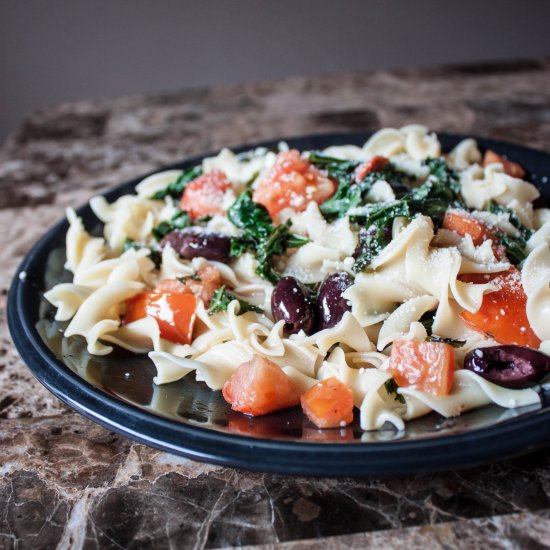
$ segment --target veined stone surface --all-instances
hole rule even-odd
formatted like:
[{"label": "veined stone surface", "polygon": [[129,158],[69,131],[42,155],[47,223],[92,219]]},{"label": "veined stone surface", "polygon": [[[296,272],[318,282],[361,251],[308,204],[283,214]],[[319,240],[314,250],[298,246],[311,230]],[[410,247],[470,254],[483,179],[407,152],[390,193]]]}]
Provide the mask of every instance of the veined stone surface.
[{"label": "veined stone surface", "polygon": [[213,548],[233,546],[299,548],[545,548],[550,547],[550,455],[545,451],[480,468],[439,474],[380,479],[310,479],[246,472],[195,462],[145,447],[105,430],[64,406],[36,381],[16,353],[5,324],[7,290],[16,265],[44,231],[62,217],[67,206],[81,204],[100,191],[187,156],[253,141],[333,131],[360,130],[422,122],[432,129],[505,140],[550,151],[550,60],[520,62],[279,79],[274,81],[165,94],[63,104],[32,113],[0,149],[0,214],[2,221],[0,271],[0,548]]}]

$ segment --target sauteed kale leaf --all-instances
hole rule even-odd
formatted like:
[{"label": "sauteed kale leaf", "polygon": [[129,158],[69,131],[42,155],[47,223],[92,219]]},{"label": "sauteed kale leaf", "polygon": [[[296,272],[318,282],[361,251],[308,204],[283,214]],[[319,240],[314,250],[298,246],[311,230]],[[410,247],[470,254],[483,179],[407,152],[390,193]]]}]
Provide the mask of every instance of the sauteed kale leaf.
[{"label": "sauteed kale leaf", "polygon": [[307,238],[289,233],[291,222],[289,221],[278,226],[274,227],[267,211],[263,206],[254,202],[250,190],[245,190],[228,210],[227,216],[229,220],[243,232],[240,236],[232,238],[230,252],[232,256],[239,256],[249,250],[253,252],[258,262],[256,273],[274,284],[282,277],[273,267],[273,256],[282,255],[289,248],[299,247],[309,242]]}]

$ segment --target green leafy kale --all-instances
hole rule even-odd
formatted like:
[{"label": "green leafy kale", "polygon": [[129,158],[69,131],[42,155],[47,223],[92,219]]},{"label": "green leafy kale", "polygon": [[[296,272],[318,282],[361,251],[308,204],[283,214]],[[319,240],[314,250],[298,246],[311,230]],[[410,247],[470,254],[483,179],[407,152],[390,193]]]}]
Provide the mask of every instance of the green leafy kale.
[{"label": "green leafy kale", "polygon": [[209,316],[221,312],[226,311],[230,303],[234,300],[238,300],[240,306],[239,315],[251,311],[259,313],[263,313],[263,309],[238,298],[226,290],[225,284],[216,290],[212,298],[208,311]]},{"label": "green leafy kale", "polygon": [[388,204],[377,205],[370,209],[367,214],[352,216],[352,222],[364,225],[366,231],[359,234],[359,246],[356,252],[356,261],[353,268],[356,273],[365,270],[379,253],[391,240],[391,232],[393,221],[396,217],[404,217],[410,219],[419,214],[429,216],[437,227],[441,225],[446,211],[449,207],[463,207],[464,203],[460,197],[458,179],[455,172],[441,159],[428,159],[423,162],[430,168],[430,175],[423,184],[411,190],[400,199]]},{"label": "green leafy kale", "polygon": [[403,199],[409,202],[411,209],[414,213],[421,213],[431,217],[436,225],[441,223],[445,212],[449,207],[464,208],[465,205],[460,194],[460,183],[457,175],[443,159],[435,158],[427,158],[422,163],[429,168],[429,176],[423,184],[413,190]]},{"label": "green leafy kale", "polygon": [[123,253],[133,249],[136,250],[140,249],[141,247],[131,239],[130,238],[126,238],[123,244],[123,245],[122,249]]},{"label": "green leafy kale", "polygon": [[228,219],[238,228],[248,235],[257,240],[267,239],[273,230],[272,221],[266,208],[252,200],[252,193],[248,190],[241,194],[229,209],[227,213]]},{"label": "green leafy kale", "polygon": [[204,225],[208,223],[208,222],[212,220],[212,216],[210,215],[203,215],[205,216],[201,216],[195,219],[195,223],[198,225]]},{"label": "green leafy kale", "polygon": [[430,311],[428,311],[423,314],[419,320],[419,322],[423,325],[429,337],[432,335],[432,329],[434,321],[434,313]]},{"label": "green leafy kale", "polygon": [[289,248],[299,247],[309,242],[307,238],[289,233],[290,220],[274,228],[267,210],[261,205],[253,202],[250,190],[245,190],[229,209],[227,214],[228,218],[237,228],[241,229],[242,234],[237,237],[232,238],[230,250],[230,254],[236,257],[249,250],[253,252],[258,262],[256,273],[274,284],[280,279],[280,274],[273,268],[273,256],[282,255]]},{"label": "green leafy kale", "polygon": [[201,276],[197,273],[188,276],[176,277],[176,279],[185,284],[189,281],[202,281],[202,280]]},{"label": "green leafy kale", "polygon": [[202,166],[199,165],[184,171],[175,181],[171,183],[165,188],[154,193],[150,198],[154,200],[164,199],[167,195],[175,199],[181,199],[184,190],[187,184],[194,179],[202,175]]},{"label": "green leafy kale", "polygon": [[460,195],[461,187],[457,173],[441,158],[428,158],[423,161],[423,165],[427,166],[431,175],[435,177],[442,185],[450,189],[456,197]]},{"label": "green leafy kale", "polygon": [[191,225],[191,221],[187,212],[183,211],[178,208],[175,213],[169,221],[163,221],[153,228],[152,233],[154,238],[158,241],[160,241],[171,232],[177,229],[185,229]]},{"label": "green leafy kale", "polygon": [[365,203],[367,194],[375,182],[382,179],[388,182],[397,194],[402,190],[406,189],[404,182],[409,180],[409,176],[397,170],[393,164],[389,163],[380,170],[368,173],[362,180],[356,182],[356,169],[360,164],[360,162],[337,159],[313,152],[309,156],[310,162],[319,168],[324,169],[330,177],[338,182],[338,187],[334,195],[320,206],[321,213],[328,219],[343,217],[351,209]]},{"label": "green leafy kale", "polygon": [[526,246],[526,241],[521,237],[512,237],[504,233],[499,233],[498,240],[498,245],[503,245],[506,249],[506,256],[511,263],[516,266],[520,264],[525,259],[527,255],[525,250]]},{"label": "green leafy kale", "polygon": [[[161,252],[157,250],[149,249],[149,257],[154,263],[156,269],[160,269],[161,264],[162,260]],[[122,250],[125,252],[132,249],[134,250],[138,250],[145,247],[140,245],[128,237],[124,242]]]},{"label": "green leafy kale", "polygon": [[429,341],[449,344],[450,345],[455,348],[459,348],[463,346],[466,342],[466,340],[460,340],[449,338],[445,338],[434,335],[431,335],[426,338],[426,341]]},{"label": "green leafy kale", "polygon": [[358,236],[359,240],[359,244],[355,252],[356,259],[352,269],[357,273],[366,269],[372,261],[391,240],[391,226],[388,226],[385,220],[376,221],[371,224],[368,229],[361,229]]},{"label": "green leafy kale", "polygon": [[433,325],[435,316],[432,311],[428,311],[422,315],[419,321],[426,329],[427,335],[426,341],[430,341],[444,343],[448,344],[455,348],[461,347],[467,342],[464,340],[459,340],[448,338],[444,338],[433,334]]},{"label": "green leafy kale", "polygon": [[254,173],[245,184],[245,189],[251,189],[252,187],[252,186],[258,177],[260,173],[259,171],[258,171]]},{"label": "green leafy kale", "polygon": [[393,378],[387,380],[384,384],[384,386],[388,394],[391,395],[393,394],[395,400],[402,404],[406,403],[404,398],[403,395],[397,393],[398,386]]},{"label": "green leafy kale", "polygon": [[526,227],[519,219],[516,213],[512,209],[499,205],[492,200],[487,207],[487,210],[492,213],[504,213],[508,214],[510,223],[518,230],[519,235],[515,237],[510,236],[503,232],[498,232],[498,244],[505,246],[506,250],[506,255],[512,264],[517,265],[523,261],[526,257],[526,252],[527,240],[532,236],[533,231]]}]

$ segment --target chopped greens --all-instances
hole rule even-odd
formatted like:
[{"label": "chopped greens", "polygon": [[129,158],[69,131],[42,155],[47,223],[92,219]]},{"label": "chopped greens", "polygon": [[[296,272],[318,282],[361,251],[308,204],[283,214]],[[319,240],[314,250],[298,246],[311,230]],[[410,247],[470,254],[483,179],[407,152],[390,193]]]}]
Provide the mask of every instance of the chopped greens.
[{"label": "chopped greens", "polygon": [[510,223],[519,231],[519,236],[515,237],[510,236],[503,232],[498,232],[498,244],[505,246],[506,250],[506,255],[512,264],[517,265],[521,263],[526,257],[526,252],[527,240],[532,236],[533,231],[526,227],[519,219],[516,213],[512,209],[502,206],[491,200],[486,209],[492,213],[504,213],[508,214]]},{"label": "chopped greens", "polygon": [[177,280],[185,284],[189,281],[202,281],[202,280],[201,276],[197,273],[188,276],[176,277]]},{"label": "chopped greens", "polygon": [[386,390],[389,395],[393,395],[395,400],[402,404],[406,403],[403,395],[397,393],[398,386],[399,387],[393,378],[387,380],[384,384],[384,386]]},{"label": "chopped greens", "polygon": [[238,300],[240,306],[239,315],[251,311],[259,313],[263,313],[263,309],[248,302],[237,298],[236,296],[227,291],[225,285],[223,285],[215,291],[208,309],[208,314],[213,315],[220,312],[226,311],[230,303],[234,300]]},{"label": "chopped greens", "polygon": [[252,187],[252,186],[258,177],[260,173],[261,172],[255,172],[245,184],[245,189],[251,189]]},{"label": "chopped greens", "polygon": [[152,230],[153,237],[158,241],[160,241],[171,232],[177,229],[185,229],[191,225],[191,221],[188,213],[177,208],[176,211],[170,220],[161,222],[156,226]]},{"label": "chopped greens", "polygon": [[156,270],[160,268],[162,261],[162,256],[160,251],[151,249],[148,247],[144,247],[140,245],[131,239],[127,237],[123,244],[122,250],[125,252],[129,250],[138,250],[142,248],[149,248],[149,258],[154,262]]},{"label": "chopped greens", "polygon": [[368,229],[361,229],[359,233],[359,244],[355,253],[356,259],[352,269],[356,272],[361,272],[370,265],[372,261],[391,240],[391,226],[388,226],[385,220],[376,221],[371,224]]},{"label": "chopped greens", "polygon": [[510,208],[505,207],[493,201],[490,201],[487,207],[487,211],[494,213],[505,213],[509,215],[509,219],[511,224],[518,229],[521,234],[523,238],[527,240],[532,235],[533,231],[529,229],[521,222],[516,213]]},{"label": "chopped greens", "polygon": [[423,161],[423,164],[429,168],[430,174],[424,183],[410,192],[404,199],[409,201],[413,210],[417,213],[422,213],[436,219],[436,223],[441,222],[445,212],[448,207],[459,207],[464,208],[464,204],[460,194],[460,184],[456,172],[450,168],[446,162],[442,159],[437,158],[435,159],[429,158]]},{"label": "chopped greens", "polygon": [[267,209],[261,205],[253,202],[251,192],[247,190],[241,194],[229,209],[227,213],[227,217],[235,226],[251,236],[256,240],[265,239],[270,235],[273,230],[272,222]]},{"label": "chopped greens", "polygon": [[450,189],[454,194],[456,196],[460,195],[461,187],[457,173],[441,158],[428,158],[423,161],[423,165],[427,166],[430,172],[439,182]]},{"label": "chopped greens", "polygon": [[150,198],[154,200],[164,199],[167,195],[175,199],[181,199],[184,190],[187,184],[194,179],[202,175],[202,166],[200,165],[184,171],[174,182],[172,182],[166,187],[154,193]]},{"label": "chopped greens", "polygon": [[434,321],[434,313],[430,311],[424,313],[419,320],[419,322],[423,325],[426,330],[428,337],[432,335],[432,329]]},{"label": "chopped greens", "polygon": [[126,238],[123,244],[123,245],[122,249],[123,253],[133,249],[137,251],[140,247],[136,242],[129,238]]},{"label": "chopped greens", "polygon": [[466,342],[465,340],[458,340],[450,338],[446,338],[438,336],[433,334],[433,325],[435,317],[434,313],[432,311],[428,311],[422,315],[419,321],[425,328],[427,333],[426,341],[445,343],[450,345],[455,348],[459,348],[463,346]]},{"label": "chopped greens", "polygon": [[352,161],[337,159],[316,153],[310,153],[309,160],[317,167],[325,170],[330,177],[338,182],[338,187],[334,195],[320,206],[320,210],[327,219],[338,218],[345,216],[349,210],[362,204],[366,201],[366,195],[377,180],[385,180],[391,185],[395,192],[406,189],[404,183],[410,179],[408,175],[397,170],[391,162],[379,170],[368,173],[362,180],[356,182],[356,169],[361,163],[357,161]]},{"label": "chopped greens", "polygon": [[436,342],[448,344],[455,348],[459,348],[463,346],[466,342],[466,340],[460,340],[449,338],[445,338],[434,335],[431,335],[426,338],[426,341]]},{"label": "chopped greens", "polygon": [[516,266],[520,264],[525,259],[527,255],[525,251],[526,245],[526,241],[521,237],[517,237],[515,238],[503,233],[500,233],[498,239],[498,244],[503,245],[506,249],[506,256],[511,263]]},{"label": "chopped greens", "polygon": [[446,210],[450,207],[465,207],[459,193],[459,184],[457,174],[441,159],[425,159],[424,164],[429,167],[430,174],[423,184],[411,190],[400,199],[391,203],[387,203],[371,208],[367,214],[352,216],[352,222],[364,225],[367,231],[359,235],[359,246],[356,252],[356,261],[353,268],[355,272],[364,271],[385,246],[390,242],[393,220],[397,217],[413,218],[416,214],[422,214],[430,217],[436,226],[441,226]]},{"label": "chopped greens", "polygon": [[309,155],[309,161],[318,168],[324,169],[330,177],[338,182],[338,187],[334,195],[322,204],[320,209],[325,217],[343,217],[349,209],[355,207],[360,203],[362,194],[362,188],[355,183],[355,170],[360,162],[337,159],[314,152]]},{"label": "chopped greens", "polygon": [[249,250],[253,251],[259,264],[255,271],[258,275],[274,284],[280,279],[280,274],[273,268],[273,256],[283,254],[289,248],[299,247],[309,242],[307,238],[289,233],[290,220],[274,228],[267,210],[261,205],[253,202],[250,190],[245,190],[228,210],[227,217],[238,228],[242,230],[242,234],[231,239],[230,255],[236,257]]}]

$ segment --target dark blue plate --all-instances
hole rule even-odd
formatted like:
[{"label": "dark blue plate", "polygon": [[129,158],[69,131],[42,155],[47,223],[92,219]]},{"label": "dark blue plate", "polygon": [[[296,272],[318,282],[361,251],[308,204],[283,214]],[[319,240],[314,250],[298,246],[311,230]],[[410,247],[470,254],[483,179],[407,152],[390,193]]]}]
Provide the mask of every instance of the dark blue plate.
[{"label": "dark blue plate", "polygon": [[[72,280],[62,267],[65,261],[64,242],[68,224],[64,219],[48,232],[33,248],[19,267],[10,289],[8,304],[9,327],[19,353],[41,383],[60,399],[82,414],[96,422],[140,442],[194,459],[237,467],[290,474],[339,476],[392,475],[466,467],[527,452],[550,443],[550,395],[542,394],[542,404],[514,410],[490,406],[475,410],[453,419],[445,419],[434,413],[409,423],[404,433],[390,429],[365,433],[355,424],[343,430],[318,430],[295,408],[257,418],[249,418],[231,411],[219,392],[213,392],[190,376],[172,384],[157,387],[153,384],[154,368],[146,356],[137,356],[119,349],[109,356],[92,356],[87,353],[84,341],[78,338],[62,339],[63,324],[53,322],[53,308],[43,299],[43,292],[59,282]],[[479,139],[479,147],[493,149],[524,166],[531,180],[542,192],[540,204],[550,204],[550,185],[545,185],[550,169],[550,154],[514,145]],[[291,147],[307,150],[348,143],[362,145],[370,133],[308,136],[286,140]],[[101,227],[87,204],[77,211],[90,231],[98,231]],[[141,177],[104,194],[110,202],[122,195],[132,192]],[[462,138],[458,136],[440,135],[444,150],[449,150]],[[190,167],[203,158],[196,157],[158,170]],[[245,151],[258,146],[275,147],[276,141],[244,146],[237,151]]]}]

